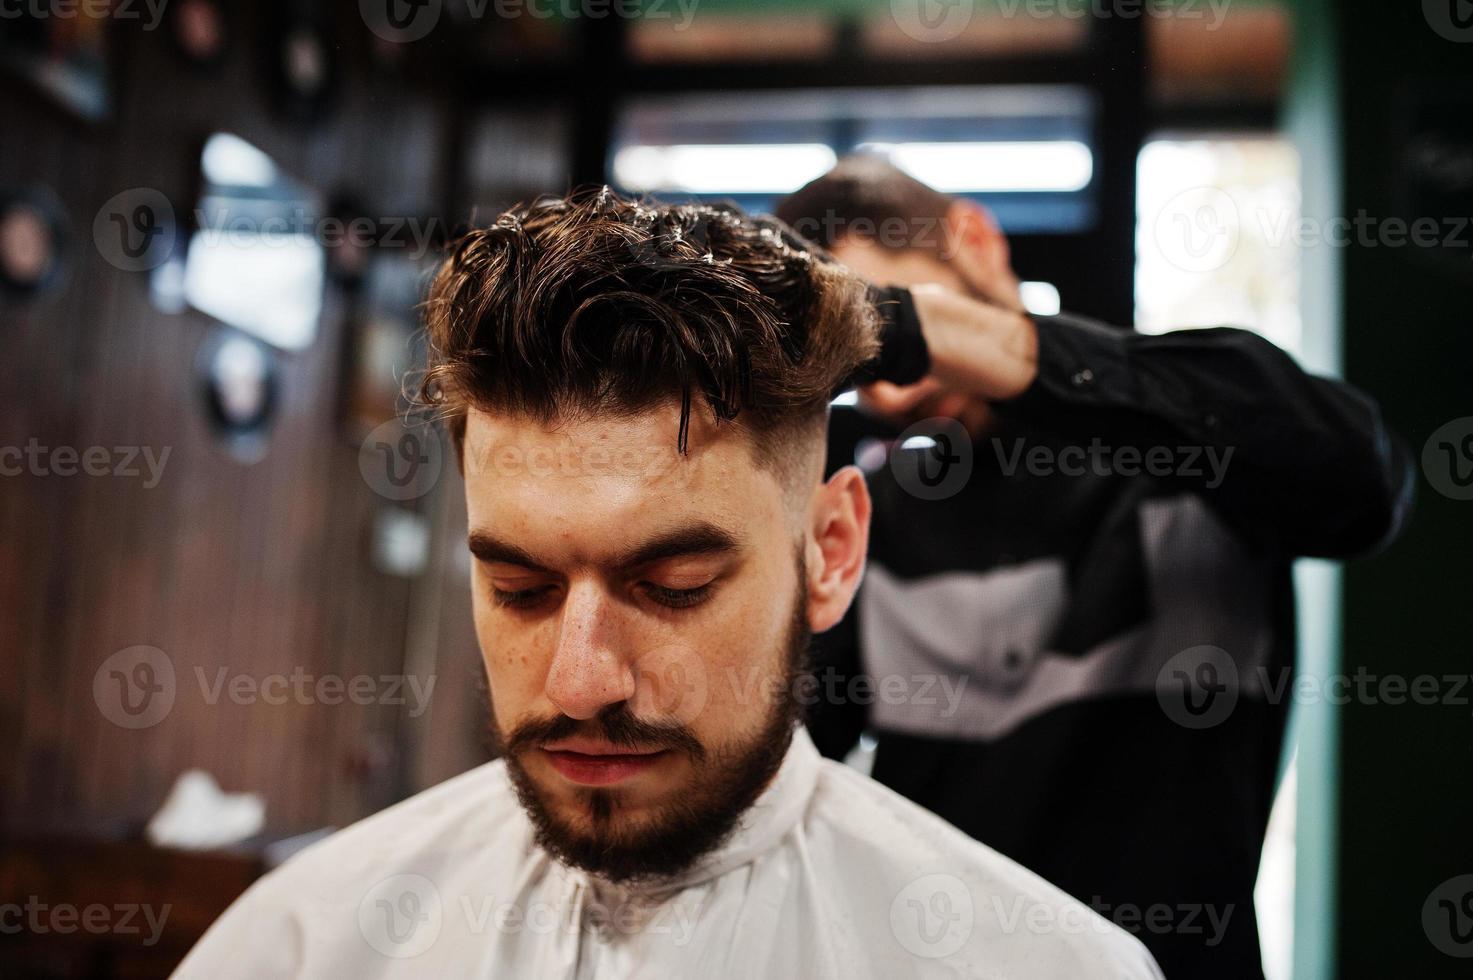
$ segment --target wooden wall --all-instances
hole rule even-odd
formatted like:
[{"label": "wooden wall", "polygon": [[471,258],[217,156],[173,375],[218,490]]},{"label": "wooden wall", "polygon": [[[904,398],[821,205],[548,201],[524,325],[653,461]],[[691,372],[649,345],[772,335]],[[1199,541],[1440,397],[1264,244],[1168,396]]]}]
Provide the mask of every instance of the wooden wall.
[{"label": "wooden wall", "polygon": [[[283,356],[279,416],[264,460],[246,466],[225,453],[207,427],[194,361],[213,325],[199,313],[162,314],[149,303],[146,275],[121,271],[104,260],[92,240],[93,218],[106,200],[126,188],[156,187],[179,207],[191,207],[199,142],[211,131],[228,129],[265,150],[290,174],[325,194],[351,187],[380,216],[435,214],[445,193],[454,103],[374,62],[355,4],[344,4],[331,26],[342,76],[332,114],[307,127],[273,112],[262,70],[263,18],[279,7],[237,5],[228,62],[206,74],[179,59],[165,32],[117,31],[113,120],[96,126],[80,122],[34,91],[8,79],[0,108],[0,186],[47,186],[65,206],[71,236],[65,285],[31,302],[0,298],[0,446],[145,446],[170,455],[157,487],[124,476],[0,476],[0,831],[23,833],[60,827],[131,832],[157,808],[180,771],[197,766],[215,775],[227,790],[264,793],[270,829],[283,833],[350,821],[421,785],[481,760],[479,663],[470,631],[454,466],[431,495],[409,505],[430,512],[438,530],[431,568],[416,579],[382,574],[369,561],[370,527],[385,502],[359,475],[357,453],[336,422],[348,303],[340,287],[329,283],[319,338],[309,350]],[[431,713],[411,722],[399,705],[207,703],[196,670],[212,681],[222,666],[233,676],[401,674],[410,651],[416,668],[438,675]],[[94,672],[111,653],[140,644],[164,650],[176,668],[176,703],[162,723],[131,731],[108,722],[92,697]]]}]

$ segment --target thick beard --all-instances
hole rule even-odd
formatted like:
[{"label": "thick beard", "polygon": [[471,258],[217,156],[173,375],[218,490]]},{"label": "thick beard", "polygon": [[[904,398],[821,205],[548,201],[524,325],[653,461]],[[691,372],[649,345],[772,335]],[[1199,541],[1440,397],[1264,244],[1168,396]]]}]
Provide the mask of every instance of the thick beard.
[{"label": "thick beard", "polygon": [[784,682],[757,737],[747,744],[708,750],[682,727],[659,726],[633,718],[626,701],[611,706],[596,718],[604,738],[614,744],[665,745],[687,753],[696,767],[696,784],[670,792],[671,800],[657,807],[653,816],[636,827],[619,827],[620,791],[582,788],[577,799],[591,828],[573,826],[556,814],[521,762],[523,753],[542,743],[564,738],[580,730],[584,724],[562,715],[552,721],[524,723],[503,739],[508,773],[520,802],[533,824],[536,843],[561,862],[619,883],[655,881],[679,875],[726,842],[735,831],[740,816],[751,807],[781,767],[801,712],[796,694],[811,636],[806,617],[806,580],[800,553],[796,608],[788,630]]}]

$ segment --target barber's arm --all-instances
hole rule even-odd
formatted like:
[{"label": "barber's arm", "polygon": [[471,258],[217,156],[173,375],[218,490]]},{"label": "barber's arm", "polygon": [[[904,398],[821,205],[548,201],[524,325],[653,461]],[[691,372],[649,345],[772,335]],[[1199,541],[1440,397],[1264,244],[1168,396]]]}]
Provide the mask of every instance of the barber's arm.
[{"label": "barber's arm", "polygon": [[[1268,534],[1289,554],[1342,558],[1372,549],[1394,537],[1409,507],[1412,480],[1409,455],[1384,424],[1375,402],[1345,383],[1309,375],[1273,343],[1245,330],[1218,328],[1145,335],[1072,316],[1034,317],[993,306],[934,285],[876,291],[888,342],[905,343],[906,332],[889,324],[911,318],[924,343],[929,373],[945,385],[987,398],[997,411],[1086,442],[1098,436],[1110,448],[1135,447],[1144,455],[1157,448],[1194,447],[1220,461],[1217,471],[1204,464],[1166,477],[1194,490],[1247,533]],[[912,366],[921,357],[914,350],[902,360]]]}]

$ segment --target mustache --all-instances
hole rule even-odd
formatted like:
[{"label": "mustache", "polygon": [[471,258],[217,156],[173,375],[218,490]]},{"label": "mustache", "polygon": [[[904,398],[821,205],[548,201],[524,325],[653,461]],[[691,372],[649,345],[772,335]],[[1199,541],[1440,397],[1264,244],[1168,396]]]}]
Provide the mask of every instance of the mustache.
[{"label": "mustache", "polygon": [[679,724],[650,722],[635,717],[625,701],[610,706],[592,719],[582,721],[563,715],[541,720],[535,719],[520,722],[505,738],[506,753],[515,755],[544,743],[576,736],[600,737],[614,745],[633,748],[661,747],[684,751],[696,762],[704,761],[707,754],[705,747],[685,726]]}]

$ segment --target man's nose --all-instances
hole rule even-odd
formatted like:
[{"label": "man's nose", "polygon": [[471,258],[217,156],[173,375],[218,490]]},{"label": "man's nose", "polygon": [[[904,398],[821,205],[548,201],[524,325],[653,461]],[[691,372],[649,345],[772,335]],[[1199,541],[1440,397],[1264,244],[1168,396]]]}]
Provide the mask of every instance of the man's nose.
[{"label": "man's nose", "polygon": [[635,695],[636,678],[631,664],[620,648],[616,605],[597,583],[571,584],[562,608],[556,647],[546,682],[546,695],[560,711],[571,718],[582,720],[594,717],[606,706],[628,700]]}]

